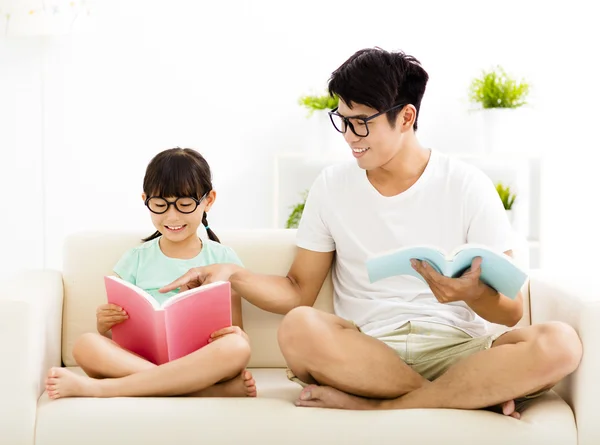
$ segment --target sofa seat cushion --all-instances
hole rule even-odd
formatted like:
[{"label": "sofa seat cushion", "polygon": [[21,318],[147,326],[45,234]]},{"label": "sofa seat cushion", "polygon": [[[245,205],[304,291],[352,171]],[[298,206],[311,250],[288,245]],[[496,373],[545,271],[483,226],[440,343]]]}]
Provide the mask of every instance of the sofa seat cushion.
[{"label": "sofa seat cushion", "polygon": [[553,391],[529,403],[524,410],[520,420],[485,411],[416,409],[400,411],[348,411],[295,407],[293,403],[302,388],[287,380],[284,369],[252,369],[259,393],[259,398],[208,399],[179,397],[167,398],[122,398],[106,399],[72,398],[50,401],[45,393],[39,398],[36,429],[36,445],[103,445],[138,444],[142,445],[253,444],[287,444],[291,445],[324,444],[364,445],[369,444],[426,444],[443,443],[447,445],[483,444],[496,445],[521,445],[537,443],[548,445],[577,445],[577,433],[571,408]]}]

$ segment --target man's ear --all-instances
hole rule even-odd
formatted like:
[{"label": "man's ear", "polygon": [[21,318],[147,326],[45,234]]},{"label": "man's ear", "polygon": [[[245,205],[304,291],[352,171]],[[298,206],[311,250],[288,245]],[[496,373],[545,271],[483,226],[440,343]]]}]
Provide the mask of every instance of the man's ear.
[{"label": "man's ear", "polygon": [[411,104],[407,104],[404,108],[399,114],[397,120],[397,125],[401,126],[402,131],[406,131],[412,129],[416,119],[417,113],[416,108]]},{"label": "man's ear", "polygon": [[144,193],[143,192],[141,196],[143,201],[145,202],[147,198],[146,194]]},{"label": "man's ear", "polygon": [[207,212],[209,211],[213,204],[216,199],[216,192],[213,190],[211,190],[207,195],[205,198],[206,206],[204,211]]}]

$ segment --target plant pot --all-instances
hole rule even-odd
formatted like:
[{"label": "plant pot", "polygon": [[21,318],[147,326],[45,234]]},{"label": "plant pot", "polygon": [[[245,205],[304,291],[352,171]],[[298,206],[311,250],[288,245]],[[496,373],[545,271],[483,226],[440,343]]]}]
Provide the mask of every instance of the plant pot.
[{"label": "plant pot", "polygon": [[513,153],[519,153],[527,148],[523,146],[524,136],[527,131],[525,119],[526,115],[521,109],[498,108],[482,109],[482,124],[483,146],[484,152],[490,154]]},{"label": "plant pot", "polygon": [[510,224],[513,225],[514,221],[514,214],[512,209],[508,210],[505,210],[506,214]]}]

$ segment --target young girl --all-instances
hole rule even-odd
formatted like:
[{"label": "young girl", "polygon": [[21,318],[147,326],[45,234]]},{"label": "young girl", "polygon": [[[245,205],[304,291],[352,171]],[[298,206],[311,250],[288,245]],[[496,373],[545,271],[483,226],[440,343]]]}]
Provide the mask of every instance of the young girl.
[{"label": "young girl", "polygon": [[[158,366],[120,347],[110,339],[110,330],[114,325],[127,320],[128,316],[122,308],[106,303],[97,308],[97,333],[85,333],[76,342],[73,349],[74,358],[89,377],[78,375],[64,368],[51,368],[45,385],[50,398],[81,396],[96,397],[193,395],[198,396],[256,396],[255,382],[250,372],[245,369],[250,357],[249,341],[242,329],[241,297],[232,293],[232,327],[216,332],[208,345],[180,359]],[[161,152],[153,158],[147,168],[144,180],[142,197],[156,230],[144,243],[128,251],[114,267],[115,275],[149,292],[160,304],[178,292],[160,293],[158,289],[174,280],[193,267],[217,263],[242,263],[231,248],[223,246],[208,225],[207,215],[217,196],[212,188],[210,168],[204,158],[195,150],[176,148]],[[204,226],[209,238],[203,241],[196,235],[200,224]]]}]

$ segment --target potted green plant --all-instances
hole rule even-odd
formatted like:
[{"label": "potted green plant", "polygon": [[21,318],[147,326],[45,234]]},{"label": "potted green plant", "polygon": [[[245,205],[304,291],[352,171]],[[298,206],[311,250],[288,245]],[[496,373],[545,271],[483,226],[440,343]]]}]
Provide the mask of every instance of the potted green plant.
[{"label": "potted green plant", "polygon": [[291,211],[286,222],[286,229],[292,229],[297,228],[301,219],[305,204],[308,194],[308,189],[302,193],[302,200],[298,203],[292,206],[291,207]]},{"label": "potted green plant", "polygon": [[512,192],[510,186],[505,186],[503,183],[499,182],[496,185],[496,190],[503,204],[505,210],[507,214],[508,218],[511,223],[513,222],[513,206],[516,199],[516,194]]},{"label": "potted green plant", "polygon": [[519,82],[507,74],[500,65],[488,71],[483,71],[480,77],[474,78],[471,83],[469,90],[470,98],[472,102],[479,103],[483,109],[489,109],[502,108],[515,109],[527,104],[526,100],[530,90],[529,84],[523,80]]},{"label": "potted green plant", "polygon": [[315,111],[326,110],[331,110],[337,107],[340,99],[336,96],[326,95],[305,95],[300,97],[298,101],[300,105],[308,110],[308,117],[311,117]]},{"label": "potted green plant", "polygon": [[523,119],[515,112],[528,104],[527,100],[530,92],[530,84],[524,80],[517,80],[509,74],[499,65],[488,70],[483,70],[480,76],[472,79],[469,88],[469,100],[480,107],[483,118],[483,127],[484,145],[487,152],[500,152],[515,149],[516,138],[512,132]]}]

